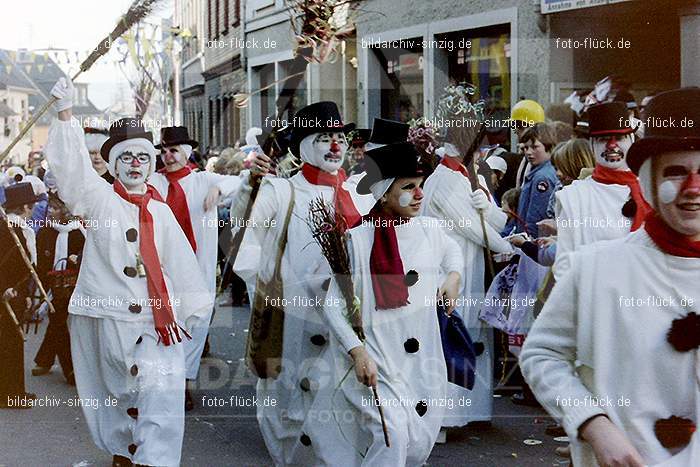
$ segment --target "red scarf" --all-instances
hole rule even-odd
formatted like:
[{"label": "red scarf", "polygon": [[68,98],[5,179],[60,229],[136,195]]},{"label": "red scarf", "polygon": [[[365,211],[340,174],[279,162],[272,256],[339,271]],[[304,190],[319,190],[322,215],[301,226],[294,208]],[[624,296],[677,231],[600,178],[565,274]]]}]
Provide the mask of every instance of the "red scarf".
[{"label": "red scarf", "polygon": [[454,171],[459,172],[465,177],[469,179],[469,173],[465,166],[456,158],[446,156],[441,159],[441,164]]},{"label": "red scarf", "polygon": [[179,180],[190,174],[192,170],[189,166],[185,166],[177,171],[167,172],[164,168],[161,172],[167,179],[169,184],[166,202],[171,209],[176,219],[186,236],[195,254],[197,250],[196,241],[192,226],[191,219],[186,196],[179,182]]},{"label": "red scarf", "polygon": [[335,195],[334,204],[335,212],[340,214],[347,227],[351,228],[359,224],[361,217],[355,206],[350,193],[341,186],[347,179],[344,169],[340,169],[337,175],[333,175],[307,163],[302,166],[302,173],[306,180],[315,185],[329,186],[334,188]]},{"label": "red scarf", "polygon": [[374,207],[364,219],[374,224],[374,239],[370,256],[370,269],[376,304],[375,310],[400,308],[408,304],[408,288],[404,281],[405,275],[395,230],[395,224],[401,222],[398,218],[384,214]]},{"label": "red scarf", "polygon": [[596,164],[592,177],[594,181],[604,184],[611,184],[626,185],[629,187],[632,199],[636,205],[636,210],[631,228],[631,231],[635,231],[641,227],[648,214],[654,211],[643,197],[637,176],[632,171],[621,171],[615,170]]},{"label": "red scarf", "polygon": [[690,258],[700,258],[700,241],[695,241],[669,227],[654,210],[650,212],[646,219],[644,228],[657,246],[666,253],[674,256]]},{"label": "red scarf", "polygon": [[155,329],[161,341],[167,346],[174,342],[173,333],[178,342],[182,341],[179,330],[190,340],[190,335],[176,323],[170,304],[170,298],[162,271],[154,236],[153,223],[153,218],[147,207],[151,200],[163,202],[161,197],[153,186],[146,184],[147,192],[142,195],[128,193],[120,181],[116,179],[113,185],[114,191],[123,199],[139,207],[139,249],[146,271],[147,286],[149,297],[154,305],[152,307]]},{"label": "red scarf", "polygon": [[[460,173],[471,182],[470,176],[467,168],[455,158],[446,156],[441,159],[441,164],[452,170]],[[483,190],[486,194],[489,200],[492,199],[490,195],[489,190],[480,185],[479,184],[479,188]]]}]

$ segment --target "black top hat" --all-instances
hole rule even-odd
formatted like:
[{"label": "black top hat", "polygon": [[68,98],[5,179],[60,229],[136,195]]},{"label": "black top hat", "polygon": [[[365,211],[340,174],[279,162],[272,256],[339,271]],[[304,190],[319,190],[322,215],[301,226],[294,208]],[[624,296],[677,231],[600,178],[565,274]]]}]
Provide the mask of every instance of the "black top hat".
[{"label": "black top hat", "polygon": [[620,135],[626,135],[634,132],[636,128],[631,127],[626,105],[621,102],[612,102],[608,103],[604,103],[592,106],[588,109],[589,137]]},{"label": "black top hat", "polygon": [[409,128],[408,124],[397,121],[379,118],[375,118],[374,121],[371,135],[368,142],[375,144],[389,144],[402,142],[406,142],[408,138]]},{"label": "black top hat", "polygon": [[144,138],[153,143],[153,137],[151,132],[146,130],[142,120],[134,117],[126,117],[118,120],[112,124],[109,130],[109,137],[101,147],[100,152],[104,160],[109,162],[109,153],[112,147],[119,143],[128,139]]},{"label": "black top hat", "polygon": [[371,130],[362,128],[356,128],[353,132],[352,144],[362,145],[366,144],[369,140],[371,134]]},{"label": "black top hat", "polygon": [[173,127],[165,127],[161,129],[161,142],[154,147],[157,149],[163,149],[161,148],[183,144],[190,145],[193,149],[198,147],[198,142],[190,138],[186,127],[182,126],[177,126]]},{"label": "black top hat", "polygon": [[84,127],[83,129],[85,134],[96,134],[109,135],[109,134],[108,130],[99,128],[91,127]]},{"label": "black top hat", "polygon": [[419,162],[419,154],[413,144],[404,142],[390,144],[376,149],[371,150],[366,153],[365,162],[366,174],[359,182],[357,186],[357,192],[360,194],[367,194],[371,193],[370,187],[375,183],[382,180],[392,178],[418,177],[423,176],[425,172]]},{"label": "black top hat", "polygon": [[628,164],[633,172],[638,173],[643,162],[648,158],[666,152],[671,152],[681,150],[700,150],[700,88],[694,87],[673,90],[661,93],[652,99],[646,107],[645,133],[643,138],[638,140],[631,146],[627,156]]},{"label": "black top hat", "polygon": [[18,183],[8,186],[4,189],[4,194],[6,199],[4,205],[5,208],[13,208],[28,204],[32,204],[38,200],[38,198],[35,194],[32,184],[28,182],[21,182],[23,183]]},{"label": "black top hat", "polygon": [[333,131],[338,131],[347,133],[355,128],[355,124],[343,124],[341,115],[335,102],[323,101],[306,106],[295,113],[291,127],[291,139],[290,148],[293,154],[300,156],[299,151],[299,143],[306,137],[312,134]]}]

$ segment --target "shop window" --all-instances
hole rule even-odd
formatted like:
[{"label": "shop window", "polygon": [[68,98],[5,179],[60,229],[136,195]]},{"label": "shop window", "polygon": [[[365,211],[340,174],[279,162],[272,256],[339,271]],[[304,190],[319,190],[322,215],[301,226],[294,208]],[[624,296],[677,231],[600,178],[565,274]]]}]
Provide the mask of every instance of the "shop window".
[{"label": "shop window", "polygon": [[424,58],[421,39],[414,38],[400,41],[400,47],[391,47],[387,48],[373,47],[372,49],[380,65],[380,99],[381,117],[405,122],[423,115],[423,82]]},{"label": "shop window", "polygon": [[[290,95],[293,93],[293,98],[288,112],[286,112],[280,117],[284,120],[291,120],[292,117],[298,110],[307,105],[307,85],[306,76],[302,75],[300,80],[297,78],[290,78],[289,80],[279,84],[279,93]],[[279,62],[279,75],[281,80],[286,77],[300,72],[306,70],[306,64],[299,61],[290,60]],[[285,90],[288,86],[292,87],[293,82],[297,82],[295,89],[290,89]]]},{"label": "shop window", "polygon": [[485,99],[492,110],[506,110],[510,108],[510,92],[511,82],[510,67],[511,63],[510,50],[510,25],[504,24],[487,27],[435,35],[435,43],[440,45],[435,51],[435,65],[436,100],[440,95],[445,86],[452,84],[469,83],[475,86],[481,98]]}]

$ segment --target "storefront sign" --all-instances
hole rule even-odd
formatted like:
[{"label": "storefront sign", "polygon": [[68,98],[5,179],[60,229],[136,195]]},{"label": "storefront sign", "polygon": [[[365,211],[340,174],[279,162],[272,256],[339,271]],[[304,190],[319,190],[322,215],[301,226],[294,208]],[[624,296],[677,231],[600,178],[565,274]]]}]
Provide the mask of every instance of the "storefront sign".
[{"label": "storefront sign", "polygon": [[569,10],[605,5],[624,2],[629,0],[541,0],[541,13],[543,14],[554,13]]}]

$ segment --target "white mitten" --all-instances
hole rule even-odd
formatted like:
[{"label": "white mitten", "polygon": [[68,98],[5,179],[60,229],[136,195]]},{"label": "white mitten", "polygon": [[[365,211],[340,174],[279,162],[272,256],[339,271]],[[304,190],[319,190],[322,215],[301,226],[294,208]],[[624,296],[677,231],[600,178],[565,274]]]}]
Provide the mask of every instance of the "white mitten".
[{"label": "white mitten", "polygon": [[486,210],[490,208],[491,204],[485,192],[481,189],[477,189],[471,193],[471,201],[473,206],[478,210]]},{"label": "white mitten", "polygon": [[58,99],[54,104],[54,109],[58,112],[71,108],[73,105],[74,87],[72,81],[69,79],[61,77],[55,84],[51,91],[51,95]]}]

